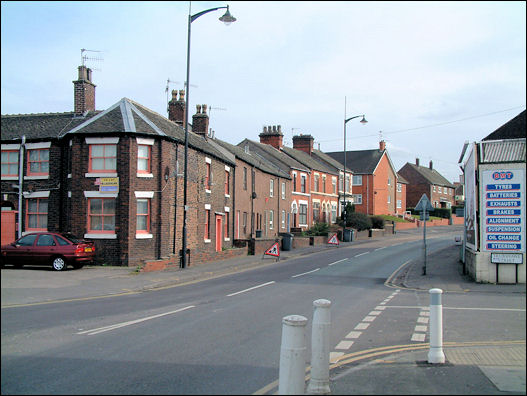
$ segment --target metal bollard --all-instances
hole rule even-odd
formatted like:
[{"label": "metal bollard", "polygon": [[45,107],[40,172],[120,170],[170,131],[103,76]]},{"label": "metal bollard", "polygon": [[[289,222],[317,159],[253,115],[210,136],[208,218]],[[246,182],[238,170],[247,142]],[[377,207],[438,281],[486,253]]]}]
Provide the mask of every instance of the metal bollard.
[{"label": "metal bollard", "polygon": [[299,315],[291,315],[282,318],[282,336],[279,369],[279,385],[278,394],[282,395],[291,394],[295,394],[299,395],[304,394],[305,382],[306,356],[306,352],[305,327],[307,323],[307,318]]},{"label": "metal bollard", "polygon": [[442,290],[437,288],[429,289],[430,297],[430,347],[428,355],[428,363],[445,363],[445,356],[443,352],[442,308],[441,298]]},{"label": "metal bollard", "polygon": [[311,358],[311,376],[307,391],[308,394],[330,394],[329,379],[329,343],[330,327],[331,323],[330,318],[330,311],[331,301],[324,299],[320,299],[313,302],[314,309],[312,329],[312,342],[311,347],[312,351]]}]

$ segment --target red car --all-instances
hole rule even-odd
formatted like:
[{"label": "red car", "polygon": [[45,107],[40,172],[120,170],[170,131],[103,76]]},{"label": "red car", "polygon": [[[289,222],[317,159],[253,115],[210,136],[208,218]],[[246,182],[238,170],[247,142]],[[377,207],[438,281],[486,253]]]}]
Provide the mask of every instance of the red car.
[{"label": "red car", "polygon": [[92,263],[95,255],[95,247],[93,242],[80,239],[68,233],[40,232],[28,233],[11,244],[1,246],[0,253],[2,267],[6,264],[12,264],[16,267],[21,267],[24,265],[51,265],[54,270],[59,271],[66,270],[69,263],[76,269],[82,268],[86,264]]}]

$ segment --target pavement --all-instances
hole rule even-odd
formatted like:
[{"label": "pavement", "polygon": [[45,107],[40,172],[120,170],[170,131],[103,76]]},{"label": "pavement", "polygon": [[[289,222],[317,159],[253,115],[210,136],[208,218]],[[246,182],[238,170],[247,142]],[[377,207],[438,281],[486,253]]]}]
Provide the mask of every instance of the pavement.
[{"label": "pavement", "polygon": [[[443,348],[446,360],[444,364],[428,364],[429,344],[421,342],[412,345],[387,347],[373,353],[362,351],[347,355],[332,363],[330,371],[330,388],[332,394],[476,394],[526,394],[526,345],[524,336],[522,340],[475,343],[444,343]],[[247,256],[188,267],[184,269],[171,269],[153,272],[136,272],[134,268],[89,266],[79,270],[57,272],[39,267],[28,267],[24,270],[14,270],[8,267],[1,270],[1,309],[25,305],[36,305],[84,299],[101,298],[134,293],[192,283],[233,273],[277,264],[276,258],[271,256]],[[526,284],[502,285],[476,283],[462,273],[458,245],[435,252],[427,258],[426,275],[422,275],[423,260],[412,261],[392,275],[385,283],[389,287],[426,292],[432,288],[440,288],[445,293],[468,293],[472,292],[499,293],[519,293],[525,295]],[[281,261],[329,249],[335,246],[319,245],[279,252]],[[400,240],[416,240],[410,235],[400,231],[397,235],[385,237]],[[341,247],[358,246],[372,241],[341,242]],[[26,270],[39,272],[28,284]],[[277,386],[270,386],[267,393],[276,392]]]}]

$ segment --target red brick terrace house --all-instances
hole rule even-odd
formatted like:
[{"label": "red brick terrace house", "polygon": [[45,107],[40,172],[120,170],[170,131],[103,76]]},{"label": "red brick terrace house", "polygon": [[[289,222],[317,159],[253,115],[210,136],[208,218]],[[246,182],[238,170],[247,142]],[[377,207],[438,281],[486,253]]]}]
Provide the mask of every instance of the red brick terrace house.
[{"label": "red brick terrace house", "polygon": [[337,184],[339,176],[339,169],[334,167],[318,158],[314,153],[313,145],[314,139],[311,135],[298,135],[293,137],[293,148],[283,146],[279,148],[287,154],[310,169],[311,171],[311,185],[310,196],[312,211],[312,221],[311,225],[317,222],[331,223],[337,223],[337,214],[339,202],[339,195],[337,189]]},{"label": "red brick terrace house", "polygon": [[[18,157],[15,153],[23,134],[27,139],[23,190],[25,200],[21,209],[26,220],[23,225],[24,232],[35,230],[67,231],[96,242],[97,262],[106,264],[135,266],[149,260],[170,258],[177,263],[181,248],[183,185],[184,130],[176,123],[125,97],[104,111],[95,111],[95,86],[91,81],[91,72],[82,65],[79,69],[79,80],[75,82],[75,111],[71,113],[2,116],[2,207],[17,208],[17,192],[13,187]],[[189,133],[188,178],[188,244],[191,265],[214,257],[225,247],[232,247],[232,241],[225,235],[232,234],[232,175],[235,164],[232,157],[207,142],[206,133],[208,126],[206,112],[199,107],[193,119],[194,132]],[[88,89],[76,89],[80,84]]]},{"label": "red brick terrace house", "polygon": [[233,185],[235,199],[233,204],[234,240],[256,238],[256,230],[260,231],[259,236],[269,238],[279,237],[279,233],[289,232],[291,220],[291,178],[289,174],[260,157],[254,152],[244,147],[236,146],[215,138],[211,141],[222,147],[235,156],[235,163]]},{"label": "red brick terrace house", "polygon": [[[397,194],[402,194],[404,183],[398,182],[398,176],[386,148],[385,141],[379,142],[379,149],[370,150],[346,151],[346,165],[353,171],[352,185],[353,201],[357,212],[370,215],[395,214],[407,209],[403,206],[403,199]],[[344,152],[328,152],[327,154],[341,163],[344,162]],[[401,204],[401,208],[397,208],[399,200]],[[400,184],[401,192],[397,191]]]},{"label": "red brick terrace house", "polygon": [[[311,170],[307,167],[275,147],[282,147],[282,142],[283,136],[280,125],[265,127],[260,135],[260,142],[256,142],[248,139],[245,139],[237,145],[242,148],[270,166],[281,170],[289,175],[291,179],[291,201],[290,212],[291,214],[290,227],[294,229],[300,229],[305,230],[309,228],[312,223],[311,202],[310,195],[311,187],[310,178]],[[262,223],[256,221],[257,226]]]},{"label": "red brick terrace house", "polygon": [[407,189],[407,203],[408,207],[415,207],[424,193],[427,195],[433,207],[442,208],[449,208],[455,204],[455,186],[451,183],[433,168],[433,163],[431,160],[428,167],[420,166],[418,157],[415,164],[406,163],[399,171],[399,174],[405,178],[408,182]]}]

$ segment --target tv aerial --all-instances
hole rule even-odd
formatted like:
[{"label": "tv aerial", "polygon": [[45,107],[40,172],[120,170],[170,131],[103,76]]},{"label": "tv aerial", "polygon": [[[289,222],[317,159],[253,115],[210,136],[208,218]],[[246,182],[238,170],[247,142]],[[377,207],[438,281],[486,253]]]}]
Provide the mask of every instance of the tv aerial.
[{"label": "tv aerial", "polygon": [[[166,82],[166,86],[165,90],[167,98],[167,106],[169,102],[169,84],[181,84],[181,82],[179,81],[173,81],[168,78],[167,78]],[[198,86],[196,85],[190,84],[191,87],[198,88]],[[186,81],[185,81],[183,86],[186,87]]]},{"label": "tv aerial", "polygon": [[[99,62],[104,60],[104,59],[97,57],[89,57],[83,53],[88,52],[98,52],[98,53],[103,52],[99,50],[95,50],[83,49],[85,48],[81,49],[81,62],[82,66],[86,66],[86,61],[94,61]],[[100,69],[96,68],[91,68],[94,70],[100,71]]]}]

